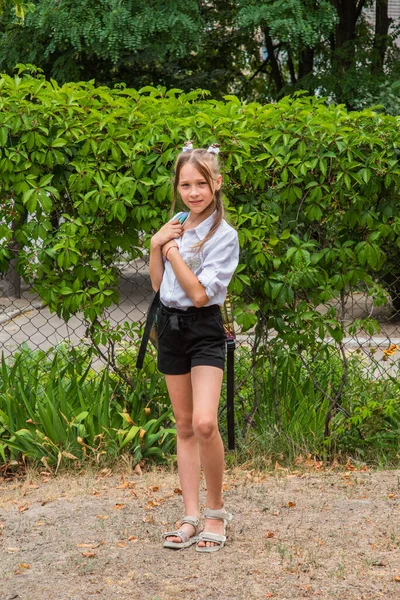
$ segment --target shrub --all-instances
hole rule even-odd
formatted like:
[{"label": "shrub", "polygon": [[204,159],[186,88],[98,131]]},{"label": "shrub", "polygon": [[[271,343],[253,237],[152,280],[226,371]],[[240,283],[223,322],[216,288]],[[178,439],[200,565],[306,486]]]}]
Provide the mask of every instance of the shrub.
[{"label": "shrub", "polygon": [[[184,95],[180,90],[148,87],[138,91],[120,86],[113,90],[88,83],[59,85],[28,74],[0,78],[0,172],[1,180],[0,271],[14,261],[20,274],[31,283],[50,308],[66,319],[81,310],[88,324],[88,332],[98,353],[103,339],[107,347],[106,358],[127,339],[136,339],[137,324],[112,327],[104,321],[104,310],[118,299],[116,257],[121,250],[132,259],[142,255],[142,232],[148,245],[150,233],[168,218],[171,190],[170,177],[176,156],[184,140],[192,138],[196,145],[221,144],[229,220],[238,228],[242,251],[240,263],[231,286],[236,305],[236,319],[243,331],[253,331],[254,360],[268,366],[271,336],[307,366],[311,357],[328,358],[334,346],[340,354],[343,372],[337,388],[314,416],[327,438],[336,415],[342,411],[348,369],[343,348],[345,295],[356,286],[363,286],[376,304],[388,302],[388,289],[396,304],[399,278],[396,261],[400,228],[399,199],[400,170],[398,160],[399,134],[398,119],[371,111],[349,112],[342,106],[327,105],[323,99],[301,95],[272,105],[248,104],[231,95],[222,101],[208,100],[201,89]],[[358,322],[356,328],[379,332],[379,326],[373,319]],[[119,367],[114,359],[112,366],[127,384],[131,381],[126,366]],[[285,361],[281,366],[290,377],[300,375]],[[323,316],[319,305],[329,305]],[[305,382],[303,395],[311,394]],[[339,309],[332,306],[332,300],[339,301]]]}]

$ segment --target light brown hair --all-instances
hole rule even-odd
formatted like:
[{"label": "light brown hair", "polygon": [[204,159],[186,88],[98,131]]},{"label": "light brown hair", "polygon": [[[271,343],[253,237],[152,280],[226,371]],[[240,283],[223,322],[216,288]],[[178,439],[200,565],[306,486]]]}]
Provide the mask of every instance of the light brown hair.
[{"label": "light brown hair", "polygon": [[210,188],[213,194],[213,207],[215,213],[212,225],[204,239],[193,247],[200,250],[203,246],[215,233],[222,221],[225,215],[225,211],[222,199],[222,188],[216,189],[216,181],[221,174],[217,154],[213,153],[201,148],[183,152],[178,157],[175,166],[175,173],[173,187],[173,200],[171,210],[171,214],[173,214],[179,194],[178,189],[181,168],[186,164],[190,164],[199,171],[206,181]]}]

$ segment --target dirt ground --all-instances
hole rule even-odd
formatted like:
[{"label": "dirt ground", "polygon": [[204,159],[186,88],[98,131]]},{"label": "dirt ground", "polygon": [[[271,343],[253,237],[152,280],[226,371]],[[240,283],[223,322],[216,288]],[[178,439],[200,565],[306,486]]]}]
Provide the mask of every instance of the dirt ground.
[{"label": "dirt ground", "polygon": [[271,598],[277,600],[329,599],[344,600],[400,599],[400,471],[318,471],[319,465],[312,465],[292,474],[282,469],[263,475],[233,469],[225,473],[225,505],[235,514],[228,531],[229,538],[226,547],[216,554],[198,554],[193,547],[178,551],[162,549],[160,533],[171,528],[182,514],[182,500],[176,473],[160,470],[140,473],[140,470],[116,474],[109,470],[73,475],[30,474],[22,480],[0,480],[0,600],[137,600],[161,600],[217,598],[221,600],[246,600]]}]

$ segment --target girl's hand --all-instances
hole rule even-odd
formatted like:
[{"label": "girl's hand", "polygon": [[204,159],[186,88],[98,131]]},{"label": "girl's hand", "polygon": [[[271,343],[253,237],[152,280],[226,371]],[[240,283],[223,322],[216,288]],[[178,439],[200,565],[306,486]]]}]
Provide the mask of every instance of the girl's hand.
[{"label": "girl's hand", "polygon": [[170,247],[175,247],[173,246],[178,247],[178,246],[174,240],[171,240],[165,244],[162,248],[162,253],[165,258],[167,253]]},{"label": "girl's hand", "polygon": [[181,236],[183,232],[183,227],[179,221],[176,219],[169,222],[162,226],[158,232],[152,236],[151,241],[151,245],[153,248],[160,247],[165,247],[167,243]]}]

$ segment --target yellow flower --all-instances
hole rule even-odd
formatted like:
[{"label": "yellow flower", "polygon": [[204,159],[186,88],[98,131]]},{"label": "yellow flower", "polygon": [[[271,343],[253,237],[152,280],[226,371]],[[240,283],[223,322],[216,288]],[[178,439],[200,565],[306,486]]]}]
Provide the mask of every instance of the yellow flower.
[{"label": "yellow flower", "polygon": [[391,344],[388,349],[382,351],[385,356],[390,356],[394,355],[399,348],[399,346],[395,344]]}]

